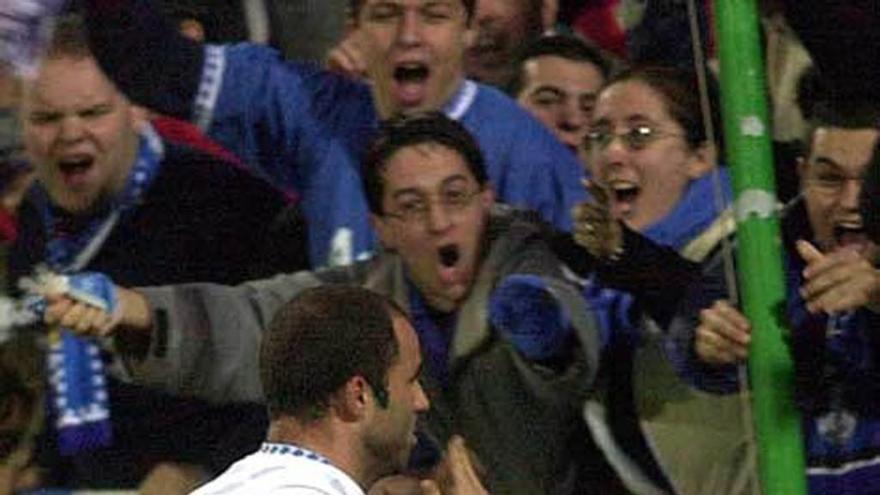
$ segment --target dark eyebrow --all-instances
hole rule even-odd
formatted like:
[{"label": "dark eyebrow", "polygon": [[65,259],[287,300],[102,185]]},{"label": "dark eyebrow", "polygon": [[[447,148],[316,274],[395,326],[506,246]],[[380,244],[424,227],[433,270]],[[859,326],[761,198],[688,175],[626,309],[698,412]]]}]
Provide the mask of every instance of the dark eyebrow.
[{"label": "dark eyebrow", "polygon": [[645,115],[641,114],[635,114],[627,116],[626,121],[628,125],[647,124],[656,125],[655,120]]},{"label": "dark eyebrow", "polygon": [[811,160],[815,166],[829,167],[834,169],[838,172],[843,173],[844,171],[842,166],[832,158],[822,155],[821,155]]},{"label": "dark eyebrow", "polygon": [[[448,186],[453,183],[460,181],[467,181],[467,177],[462,174],[456,174],[447,178],[440,182],[439,188],[442,189]],[[414,187],[406,188],[395,191],[392,195],[392,198],[396,199],[400,197],[409,194],[420,195],[424,194],[420,190]]]},{"label": "dark eyebrow", "polygon": [[467,182],[467,177],[461,174],[456,174],[456,175],[449,177],[445,179],[441,182],[441,189],[451,184],[458,182]]}]

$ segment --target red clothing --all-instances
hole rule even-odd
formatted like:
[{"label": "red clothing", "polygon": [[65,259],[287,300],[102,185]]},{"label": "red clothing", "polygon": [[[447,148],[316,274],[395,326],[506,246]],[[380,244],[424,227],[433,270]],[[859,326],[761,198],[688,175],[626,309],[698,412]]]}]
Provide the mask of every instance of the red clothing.
[{"label": "red clothing", "polygon": [[0,243],[12,243],[17,239],[18,231],[17,219],[14,215],[1,208],[0,209]]},{"label": "red clothing", "polygon": [[225,160],[239,166],[244,166],[239,158],[208,137],[196,126],[192,123],[170,117],[160,116],[154,118],[151,122],[154,127],[161,137],[169,141],[186,145],[190,147],[207,153],[212,156]]}]

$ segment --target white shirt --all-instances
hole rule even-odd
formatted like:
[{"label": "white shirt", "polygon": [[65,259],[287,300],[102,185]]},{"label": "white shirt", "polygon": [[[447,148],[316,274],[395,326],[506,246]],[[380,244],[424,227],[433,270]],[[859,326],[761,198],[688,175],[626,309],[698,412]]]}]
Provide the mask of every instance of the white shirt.
[{"label": "white shirt", "polygon": [[197,489],[190,495],[232,495],[255,494],[264,495],[271,494],[302,495],[364,495],[363,490],[346,473],[331,465],[324,457],[295,445],[266,442],[258,451],[239,460],[217,478]]}]

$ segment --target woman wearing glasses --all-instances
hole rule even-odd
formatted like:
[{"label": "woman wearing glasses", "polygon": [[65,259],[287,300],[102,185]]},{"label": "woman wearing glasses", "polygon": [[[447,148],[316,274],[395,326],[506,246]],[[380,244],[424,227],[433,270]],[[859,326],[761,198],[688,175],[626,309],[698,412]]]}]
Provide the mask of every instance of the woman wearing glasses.
[{"label": "woman wearing glasses", "polygon": [[[732,230],[733,225],[722,212],[730,197],[729,177],[717,162],[719,143],[707,136],[696,75],[686,70],[655,66],[630,69],[611,79],[599,93],[590,128],[580,152],[591,173],[593,202],[575,208],[574,238],[593,254],[606,260],[606,272],[614,273],[614,265],[640,266],[639,255],[630,249],[630,229],[694,262],[702,264]],[[679,281],[662,279],[669,275],[646,264],[643,276],[649,285],[670,287],[666,312],[645,311],[645,297],[609,288],[601,272],[588,282],[585,294],[597,312],[604,334],[603,374],[605,379],[595,399],[587,403],[584,414],[596,441],[627,486],[634,493],[738,493],[745,479],[738,404],[733,397],[717,397],[695,392],[676,378],[677,355],[667,356],[667,350],[676,348],[674,341],[657,329],[666,329],[683,296]],[[717,105],[710,105],[713,128],[718,129]],[[709,85],[710,102],[715,97],[714,87]]]}]

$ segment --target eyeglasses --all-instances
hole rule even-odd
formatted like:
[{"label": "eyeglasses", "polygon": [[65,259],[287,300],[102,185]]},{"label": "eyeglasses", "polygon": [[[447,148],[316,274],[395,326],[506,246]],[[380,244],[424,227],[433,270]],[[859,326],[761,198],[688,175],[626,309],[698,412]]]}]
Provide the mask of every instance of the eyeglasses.
[{"label": "eyeglasses", "polygon": [[407,195],[407,199],[401,200],[394,211],[385,212],[385,216],[397,219],[405,223],[425,223],[429,218],[431,203],[437,203],[448,215],[460,212],[467,208],[473,203],[474,199],[483,189],[479,188],[475,190],[465,189],[451,189],[443,191],[434,200],[429,196],[418,194]]},{"label": "eyeglasses", "polygon": [[599,129],[588,132],[585,137],[583,145],[585,150],[589,152],[601,151],[607,148],[613,142],[615,138],[620,138],[628,150],[632,151],[636,151],[645,149],[653,142],[659,139],[670,137],[683,137],[685,134],[661,131],[645,125],[639,125],[618,133],[612,132],[606,129]]}]

